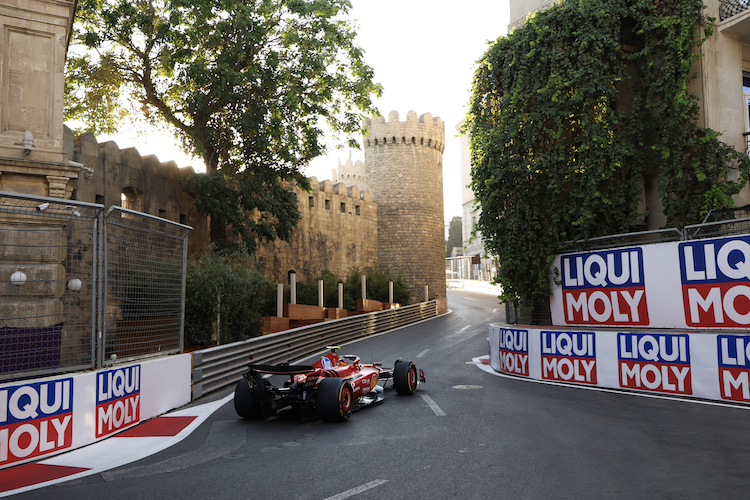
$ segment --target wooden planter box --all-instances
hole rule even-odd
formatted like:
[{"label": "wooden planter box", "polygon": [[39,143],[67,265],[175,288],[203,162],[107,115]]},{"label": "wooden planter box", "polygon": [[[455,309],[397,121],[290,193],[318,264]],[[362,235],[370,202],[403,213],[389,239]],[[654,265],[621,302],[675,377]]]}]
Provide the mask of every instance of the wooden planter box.
[{"label": "wooden planter box", "polygon": [[290,323],[289,318],[279,318],[275,316],[268,316],[262,318],[263,322],[262,333],[263,335],[283,331],[290,329]]},{"label": "wooden planter box", "polygon": [[383,310],[383,304],[382,302],[370,299],[357,299],[357,312],[371,312]]},{"label": "wooden planter box", "polygon": [[289,318],[289,320],[324,320],[326,317],[325,308],[315,306],[299,304],[284,304],[284,317]]},{"label": "wooden planter box", "polygon": [[348,313],[346,309],[332,308],[326,308],[326,319],[336,319],[348,317]]}]

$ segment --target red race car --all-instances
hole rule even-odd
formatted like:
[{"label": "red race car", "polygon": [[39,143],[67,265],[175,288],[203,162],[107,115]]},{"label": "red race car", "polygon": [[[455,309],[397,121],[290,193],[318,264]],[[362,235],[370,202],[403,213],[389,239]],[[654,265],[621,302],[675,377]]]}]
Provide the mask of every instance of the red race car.
[{"label": "red race car", "polygon": [[[425,383],[425,374],[410,361],[397,360],[393,369],[384,368],[381,363],[361,363],[360,358],[352,355],[338,355],[338,347],[326,347],[332,351],[310,366],[282,364],[278,365],[266,365],[248,364],[250,369],[237,384],[234,397],[234,405],[239,416],[249,419],[263,419],[275,414],[277,410],[290,406],[299,410],[303,419],[318,417],[324,420],[341,422],[349,419],[352,411],[384,399],[384,387],[378,384],[381,380],[384,385],[390,380],[397,393],[403,395],[413,395],[419,383]],[[285,375],[290,377],[281,387],[274,387],[262,374]]]}]

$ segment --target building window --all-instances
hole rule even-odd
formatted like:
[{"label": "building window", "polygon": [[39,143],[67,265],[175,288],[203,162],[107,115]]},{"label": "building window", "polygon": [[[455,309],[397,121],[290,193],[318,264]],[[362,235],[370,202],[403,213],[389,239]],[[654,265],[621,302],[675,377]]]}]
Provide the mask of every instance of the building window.
[{"label": "building window", "polygon": [[346,211],[346,205],[345,203],[341,203],[340,205],[340,209],[341,213],[345,213]]},{"label": "building window", "polygon": [[358,205],[356,206],[355,207],[355,213],[358,217],[361,213],[360,210],[360,206]]},{"label": "building window", "polygon": [[314,208],[315,204],[315,200],[313,196],[310,196],[308,202],[308,207],[310,208]]},{"label": "building window", "polygon": [[105,204],[105,197],[102,195],[95,195],[95,203],[103,205]]},{"label": "building window", "polygon": [[159,217],[162,218],[166,219],[167,217],[166,210],[159,209],[158,214]]},{"label": "building window", "polygon": [[180,214],[179,220],[180,224],[187,225],[188,225],[188,218],[186,214]]},{"label": "building window", "polygon": [[325,200],[325,208],[326,210],[330,210],[331,208],[331,201],[329,200]]}]

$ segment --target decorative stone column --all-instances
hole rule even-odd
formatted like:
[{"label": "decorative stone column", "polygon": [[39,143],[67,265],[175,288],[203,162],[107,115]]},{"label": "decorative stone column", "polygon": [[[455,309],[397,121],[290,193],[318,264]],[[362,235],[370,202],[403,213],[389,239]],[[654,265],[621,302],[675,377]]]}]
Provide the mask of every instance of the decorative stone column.
[{"label": "decorative stone column", "polygon": [[0,173],[0,190],[69,199],[82,165],[69,161],[63,147],[63,117],[64,71],[67,48],[73,20],[75,5],[73,0],[0,0]]}]

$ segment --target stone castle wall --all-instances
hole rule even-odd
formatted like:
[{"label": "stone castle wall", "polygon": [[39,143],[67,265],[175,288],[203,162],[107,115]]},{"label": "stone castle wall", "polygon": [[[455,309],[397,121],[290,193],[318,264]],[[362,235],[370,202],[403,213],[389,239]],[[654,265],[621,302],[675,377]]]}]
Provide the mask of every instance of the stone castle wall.
[{"label": "stone castle wall", "polygon": [[445,142],[445,129],[442,120],[427,113],[418,118],[414,110],[408,113],[405,122],[400,122],[398,111],[389,113],[388,123],[382,118],[366,119],[365,125],[369,131],[364,139],[366,176],[375,201],[378,205],[378,261],[381,269],[388,269],[395,275],[402,274],[412,293],[412,300],[421,301],[424,296],[424,284],[429,286],[430,299],[446,297],[445,274],[442,158]]},{"label": "stone castle wall", "polygon": [[[206,217],[197,213],[193,204],[193,198],[187,189],[187,178],[195,172],[192,167],[179,168],[174,161],[162,162],[155,155],[141,156],[136,148],[120,149],[114,141],[99,143],[91,133],[75,137],[66,126],[64,137],[64,147],[70,158],[84,166],[83,173],[76,182],[72,199],[112,206],[121,206],[194,227],[188,239],[189,245],[188,252],[192,255],[202,253],[208,246],[208,225]],[[122,200],[124,192],[126,200]]]},{"label": "stone castle wall", "polygon": [[288,271],[293,270],[297,273],[297,281],[311,283],[327,268],[343,280],[353,268],[374,267],[378,261],[378,207],[369,192],[361,192],[357,186],[348,187],[343,183],[333,184],[329,179],[319,183],[314,176],[311,180],[312,192],[295,189],[299,202],[301,218],[288,243],[280,240],[263,244],[256,253],[257,266],[264,276],[278,283],[287,283]]},{"label": "stone castle wall", "polygon": [[[294,270],[299,281],[310,282],[319,277],[324,269],[329,269],[342,278],[355,267],[363,268],[377,265],[377,206],[369,193],[360,191],[356,186],[348,187],[343,183],[319,182],[312,177],[312,193],[296,188],[301,219],[289,242],[277,241],[262,244],[256,254],[258,267],[265,277],[280,283],[287,283],[287,272]],[[113,142],[98,143],[94,135],[86,134],[76,137],[66,127],[65,134],[65,148],[70,158],[84,165],[84,172],[75,185],[73,200],[100,203],[106,206],[117,205],[185,224],[195,228],[188,238],[190,255],[200,255],[209,245],[209,224],[207,218],[195,210],[192,196],[187,189],[187,178],[195,171],[190,167],[178,168],[175,162],[161,162],[155,155],[141,156],[135,148],[121,149]]]}]

